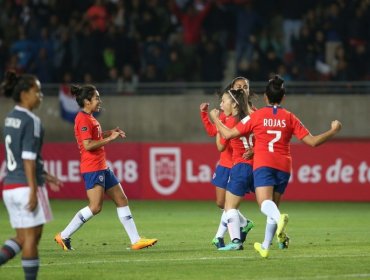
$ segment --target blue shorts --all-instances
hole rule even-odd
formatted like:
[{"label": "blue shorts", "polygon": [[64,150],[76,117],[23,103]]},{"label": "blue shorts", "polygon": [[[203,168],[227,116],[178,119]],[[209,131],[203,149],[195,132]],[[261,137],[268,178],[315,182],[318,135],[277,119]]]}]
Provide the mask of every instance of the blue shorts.
[{"label": "blue shorts", "polygon": [[109,168],[105,170],[101,170],[92,172],[82,173],[82,176],[85,182],[85,189],[87,190],[92,189],[95,185],[99,185],[103,187],[106,192],[109,188],[110,188],[118,184],[119,184],[119,182],[117,178],[112,171]]},{"label": "blue shorts", "polygon": [[238,163],[231,168],[230,173],[230,179],[227,186],[226,190],[233,194],[237,196],[243,196],[246,194],[254,191],[253,184],[253,170],[251,165],[246,163]]},{"label": "blue shorts", "polygon": [[273,168],[267,167],[261,167],[255,170],[254,171],[254,184],[255,188],[263,186],[273,186],[274,188],[274,192],[279,192],[277,193],[283,194],[288,184],[288,182],[290,177],[290,173],[278,170]]},{"label": "blue shorts", "polygon": [[230,168],[228,168],[223,166],[217,165],[216,169],[213,175],[212,181],[211,181],[214,186],[221,188],[226,189],[228,183],[230,172]]}]

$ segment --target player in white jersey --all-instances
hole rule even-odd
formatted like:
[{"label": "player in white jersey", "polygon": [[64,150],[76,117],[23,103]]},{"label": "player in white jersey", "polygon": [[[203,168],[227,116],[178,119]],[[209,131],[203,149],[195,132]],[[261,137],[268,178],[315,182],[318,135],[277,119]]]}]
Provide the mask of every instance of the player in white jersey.
[{"label": "player in white jersey", "polygon": [[26,74],[18,76],[12,72],[7,72],[5,78],[0,87],[1,92],[7,97],[12,97],[16,104],[12,111],[5,117],[3,133],[6,152],[6,158],[7,174],[3,183],[3,199],[9,214],[11,226],[16,230],[16,236],[6,241],[0,250],[0,267],[22,250],[22,266],[27,280],[36,279],[39,267],[38,246],[42,233],[43,225],[53,219],[47,193],[44,183],[48,182],[52,189],[58,191],[61,183],[57,178],[45,172],[41,155],[44,131],[39,118],[31,111],[40,105],[42,98],[40,82],[35,76]]}]

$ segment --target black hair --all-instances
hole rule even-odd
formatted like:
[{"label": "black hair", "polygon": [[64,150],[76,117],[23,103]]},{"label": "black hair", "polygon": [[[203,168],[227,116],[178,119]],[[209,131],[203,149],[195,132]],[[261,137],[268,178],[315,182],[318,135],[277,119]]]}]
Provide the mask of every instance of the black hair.
[{"label": "black hair", "polygon": [[33,75],[29,74],[24,74],[18,75],[13,71],[6,71],[4,79],[0,86],[0,90],[1,94],[8,98],[12,97],[15,102],[17,103],[21,102],[21,92],[23,91],[27,91],[29,90],[36,85],[37,77]]},{"label": "black hair", "polygon": [[243,118],[249,114],[249,108],[248,101],[246,97],[245,92],[243,89],[230,89],[226,91],[225,90],[224,94],[228,94],[234,103],[236,103],[238,110],[238,116],[237,114],[238,120],[242,120]]},{"label": "black hair", "polygon": [[279,75],[275,75],[272,79],[270,79],[267,86],[266,87],[266,95],[270,104],[280,104],[284,95],[285,95],[284,79]]},{"label": "black hair", "polygon": [[71,85],[71,86],[70,90],[72,95],[75,96],[77,102],[80,108],[83,108],[84,106],[84,101],[85,99],[91,101],[91,100],[95,93],[96,89],[96,87],[92,85],[87,84],[87,85],[80,86],[76,85]]},{"label": "black hair", "polygon": [[[242,80],[248,81],[249,84],[249,79],[248,79],[245,77],[241,76],[237,76],[225,87],[224,91],[226,91],[232,89],[237,81]],[[248,102],[249,106],[251,107],[253,106],[252,101],[253,99],[257,97],[256,93],[252,92],[249,87]]]},{"label": "black hair", "polygon": [[236,82],[236,81],[241,80],[245,80],[249,82],[250,81],[246,78],[241,76],[239,76],[235,78],[223,89],[222,94],[226,91],[230,90],[231,89],[232,89]]}]

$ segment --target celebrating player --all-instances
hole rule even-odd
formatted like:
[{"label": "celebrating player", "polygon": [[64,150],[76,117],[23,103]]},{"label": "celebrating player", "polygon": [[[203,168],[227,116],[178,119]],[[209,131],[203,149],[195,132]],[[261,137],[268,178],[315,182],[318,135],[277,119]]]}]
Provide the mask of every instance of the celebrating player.
[{"label": "celebrating player", "polygon": [[[222,213],[218,229],[212,243],[214,245],[219,249],[225,246],[224,240],[224,236],[227,231],[227,224],[226,213],[224,210],[226,189],[232,165],[232,153],[231,146],[226,145],[220,153],[220,158],[212,179],[212,183],[216,188],[216,203],[219,208],[222,209]],[[200,113],[202,122],[207,133],[211,137],[215,137],[217,134],[217,129],[213,123],[212,124],[208,117],[208,103],[202,103],[200,106]],[[225,88],[224,92],[230,89],[243,89],[249,98],[249,81],[243,77],[237,77]],[[242,242],[244,241],[249,230],[253,227],[253,223],[245,218],[239,210],[239,215],[241,228],[240,229]],[[223,112],[219,117],[223,123],[228,119]]]},{"label": "celebrating player", "polygon": [[76,98],[78,104],[82,110],[76,116],[74,129],[77,142],[81,156],[81,161],[80,168],[85,184],[86,193],[89,201],[89,205],[81,209],[76,214],[64,230],[55,236],[55,240],[65,251],[73,249],[71,245],[71,236],[90,219],[101,211],[105,193],[113,200],[116,205],[119,219],[123,225],[131,241],[131,249],[137,250],[154,245],[158,239],[148,239],[140,238],[132,215],[128,204],[128,200],[117,178],[108,167],[106,161],[104,146],[118,138],[125,138],[125,134],[121,129],[117,128],[108,131],[102,132],[99,122],[94,118],[93,113],[100,111],[102,102],[99,93],[95,87],[91,85],[80,86],[71,86],[71,92]]},{"label": "celebrating player", "polygon": [[254,171],[254,183],[257,201],[263,214],[267,215],[267,221],[265,234],[265,238],[262,244],[255,242],[254,247],[262,257],[267,258],[269,254],[269,248],[276,231],[277,238],[279,243],[279,247],[286,248],[289,244],[289,239],[285,232],[288,221],[288,214],[281,214],[278,208],[280,199],[286,188],[289,180],[292,167],[290,148],[290,138],[294,135],[308,145],[315,147],[322,144],[331,138],[341,130],[341,123],[336,120],[331,122],[331,129],[321,134],[314,136],[308,131],[294,114],[284,109],[280,105],[285,95],[284,81],[280,76],[276,75],[266,86],[265,99],[267,106],[257,111],[243,119],[237,126],[231,129],[224,126],[217,116],[220,113],[215,109],[211,111],[211,117],[222,135],[227,139],[243,136],[253,131],[256,140],[253,169]]},{"label": "celebrating player", "polygon": [[[245,234],[239,230],[241,227],[239,216],[239,207],[244,195],[253,191],[253,175],[252,168],[253,160],[244,158],[245,151],[252,148],[253,144],[251,134],[246,137],[242,137],[229,140],[226,140],[218,133],[216,137],[216,143],[219,151],[223,151],[226,147],[230,146],[232,151],[232,166],[226,189],[225,204],[226,219],[231,241],[229,244],[218,250],[243,250],[242,244],[245,240]],[[245,91],[241,89],[237,90],[230,89],[223,94],[220,106],[223,112],[228,118],[225,123],[225,126],[232,128],[242,119],[250,113],[250,109],[248,105],[248,98]],[[245,227],[247,233],[254,225],[252,221],[248,220]]]}]

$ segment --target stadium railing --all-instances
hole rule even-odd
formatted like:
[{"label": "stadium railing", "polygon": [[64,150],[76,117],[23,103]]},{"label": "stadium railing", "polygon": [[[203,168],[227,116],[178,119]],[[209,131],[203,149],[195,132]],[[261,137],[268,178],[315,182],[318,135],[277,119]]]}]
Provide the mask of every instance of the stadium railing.
[{"label": "stadium railing", "polygon": [[[94,83],[100,91],[106,95],[116,96],[123,95],[162,95],[185,94],[213,94],[223,89],[227,84],[220,82],[168,82],[164,83],[139,83],[136,87],[130,84],[102,83]],[[306,82],[289,81],[285,83],[287,91],[292,94],[301,94],[305,95],[316,94],[370,94],[370,81],[359,81],[337,82],[326,81]],[[50,96],[54,96],[58,95],[58,91],[60,84],[43,84],[43,92]],[[251,91],[258,93],[263,93],[265,88],[266,82],[251,82]]]}]

